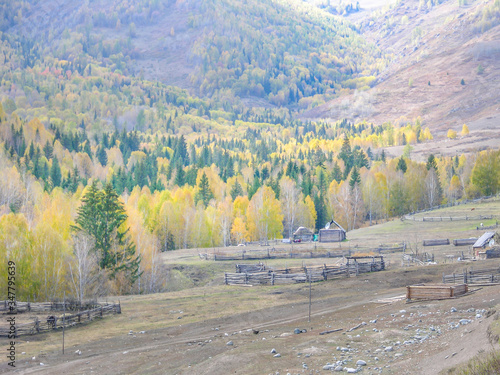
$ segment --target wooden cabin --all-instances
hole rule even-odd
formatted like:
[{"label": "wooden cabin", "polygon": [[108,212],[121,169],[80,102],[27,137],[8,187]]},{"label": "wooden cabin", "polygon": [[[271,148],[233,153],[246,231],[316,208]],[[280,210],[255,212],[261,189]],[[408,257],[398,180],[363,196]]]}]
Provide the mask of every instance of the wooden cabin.
[{"label": "wooden cabin", "polygon": [[472,247],[474,255],[478,258],[480,251],[481,253],[484,249],[489,243],[493,238],[495,234],[495,232],[485,232],[474,244]]},{"label": "wooden cabin", "polygon": [[[333,220],[332,220],[328,226],[328,228],[320,229],[319,232],[318,241],[321,242],[340,242],[346,239],[346,232],[338,223]],[[338,228],[333,228],[332,229],[331,224],[335,224]]]},{"label": "wooden cabin", "polygon": [[307,228],[303,227],[299,227],[293,234],[293,240],[300,240],[301,242],[305,242],[312,241],[314,237],[314,233],[310,230]]}]

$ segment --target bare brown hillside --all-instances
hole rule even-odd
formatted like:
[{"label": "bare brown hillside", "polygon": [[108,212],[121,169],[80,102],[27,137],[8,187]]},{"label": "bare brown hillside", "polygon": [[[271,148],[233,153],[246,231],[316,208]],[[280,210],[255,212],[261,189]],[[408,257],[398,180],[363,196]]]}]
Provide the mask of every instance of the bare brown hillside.
[{"label": "bare brown hillside", "polygon": [[303,117],[335,120],[346,118],[356,121],[366,120],[378,124],[388,121],[411,120],[420,116],[434,135],[443,136],[449,128],[460,131],[465,122],[476,139],[471,139],[458,151],[466,151],[470,145],[489,147],[491,138],[498,139],[500,130],[498,126],[500,103],[500,67],[498,63],[500,54],[500,25],[482,33],[478,30],[483,9],[491,5],[494,1],[474,2],[470,5],[459,7],[456,1],[448,1],[430,9],[419,9],[419,1],[407,1],[385,13],[361,21],[364,36],[394,56],[392,61],[378,78],[376,85],[367,91],[357,92],[347,97],[342,97],[307,112]]}]

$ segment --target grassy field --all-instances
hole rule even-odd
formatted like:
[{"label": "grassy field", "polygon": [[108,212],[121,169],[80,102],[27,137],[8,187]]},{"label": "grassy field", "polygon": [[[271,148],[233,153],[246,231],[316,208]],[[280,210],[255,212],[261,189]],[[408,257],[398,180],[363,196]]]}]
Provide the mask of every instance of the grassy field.
[{"label": "grassy field", "polygon": [[[235,261],[216,262],[199,259],[200,248],[167,252],[162,256],[169,267],[173,291],[150,295],[110,297],[110,301],[120,301],[123,313],[67,330],[65,335],[66,355],[61,354],[62,336],[60,331],[42,335],[22,337],[16,341],[17,365],[19,373],[74,374],[214,374],[302,373],[306,368],[321,372],[323,365],[343,359],[346,366],[354,367],[357,359],[368,361],[367,372],[375,373],[404,374],[415,368],[428,368],[426,356],[435,357],[434,365],[421,374],[433,374],[448,368],[454,368],[473,357],[480,350],[488,350],[489,338],[499,336],[500,326],[493,313],[478,320],[470,308],[492,312],[499,303],[500,286],[476,288],[471,295],[455,300],[425,302],[406,304],[403,297],[408,284],[439,282],[443,273],[461,272],[464,267],[482,268],[500,265],[500,260],[460,262],[446,256],[460,251],[451,245],[429,249],[419,246],[419,251],[435,252],[437,264],[423,267],[401,267],[401,253],[386,254],[388,267],[386,271],[312,284],[311,322],[309,322],[309,286],[305,284],[249,287],[223,286],[223,272],[234,271]],[[483,234],[474,227],[480,224],[472,221],[440,222],[436,223],[394,220],[385,223],[348,232],[348,241],[341,244],[342,248],[365,248],[404,241],[415,245],[428,238],[463,238]],[[336,262],[339,258],[319,259],[281,259],[264,261],[270,267],[310,265]],[[433,339],[426,345],[418,344],[396,347],[398,355],[385,353],[382,346],[392,346],[422,335],[414,329],[427,332]],[[487,215],[499,212],[499,199],[473,205],[475,215]],[[462,215],[473,207],[462,206],[433,211],[431,215]],[[471,319],[471,325],[456,329],[449,328],[458,318]],[[294,244],[294,250],[311,250],[314,244]],[[335,348],[348,346],[356,349],[343,356]],[[365,321],[369,325],[350,334],[347,330]],[[342,328],[341,332],[320,336],[319,331]],[[274,347],[283,358],[280,362],[269,353]],[[308,332],[297,336],[292,332],[298,327]],[[430,326],[439,327],[440,335],[428,331]],[[9,371],[3,357],[0,372]],[[456,317],[448,314],[452,307],[459,309]],[[336,249],[340,244],[328,244],[325,248]],[[465,334],[472,339],[464,341],[458,337]],[[0,346],[7,346],[7,340],[1,339]]]}]

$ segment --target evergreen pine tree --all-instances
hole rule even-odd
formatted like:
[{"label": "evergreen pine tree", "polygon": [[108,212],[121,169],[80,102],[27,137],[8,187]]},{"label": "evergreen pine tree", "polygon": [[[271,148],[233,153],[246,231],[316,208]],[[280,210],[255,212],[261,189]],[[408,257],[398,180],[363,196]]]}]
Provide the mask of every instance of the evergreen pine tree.
[{"label": "evergreen pine tree", "polygon": [[361,182],[361,179],[358,168],[356,167],[352,168],[351,177],[349,181],[349,184],[350,186],[352,190],[357,182],[358,186]]},{"label": "evergreen pine tree", "polygon": [[406,173],[407,169],[407,165],[406,162],[403,157],[400,157],[398,161],[398,163],[396,167],[396,170],[400,170],[404,173],[402,174]]},{"label": "evergreen pine tree", "polygon": [[195,202],[202,201],[205,207],[207,207],[210,201],[210,200],[214,198],[214,196],[210,188],[209,181],[205,173],[203,173],[203,174],[198,185],[198,190],[196,194],[195,195]]},{"label": "evergreen pine tree", "polygon": [[61,171],[57,157],[54,157],[50,171],[50,177],[52,182],[52,186],[55,187],[61,186],[61,184],[62,176]]},{"label": "evergreen pine tree", "polygon": [[233,201],[239,196],[243,196],[243,190],[241,184],[236,180],[234,185],[233,185],[231,189],[230,194],[233,200]]},{"label": "evergreen pine tree", "polygon": [[107,154],[104,147],[103,146],[99,146],[97,150],[96,155],[97,159],[98,159],[102,166],[106,166],[108,161]]},{"label": "evergreen pine tree", "polygon": [[43,148],[44,153],[47,159],[51,159],[53,156],[53,148],[48,139],[44,147]]},{"label": "evergreen pine tree", "polygon": [[76,231],[83,231],[93,238],[94,242],[94,251],[99,255],[99,266],[103,269],[107,269],[111,271],[110,276],[114,278],[119,271],[125,272],[131,284],[140,276],[139,272],[140,256],[135,254],[135,246],[128,236],[128,229],[125,230],[121,229],[122,225],[126,220],[127,216],[124,208],[111,184],[107,184],[103,190],[97,189],[97,182],[95,179],[82,198],[82,203],[77,212],[76,224],[72,229]]},{"label": "evergreen pine tree", "polygon": [[332,173],[332,179],[336,181],[338,183],[340,183],[342,179],[342,172],[340,167],[337,162],[335,162]]},{"label": "evergreen pine tree", "polygon": [[182,186],[185,184],[185,174],[182,163],[179,163],[176,169],[176,174],[174,183],[177,185],[181,187]]}]

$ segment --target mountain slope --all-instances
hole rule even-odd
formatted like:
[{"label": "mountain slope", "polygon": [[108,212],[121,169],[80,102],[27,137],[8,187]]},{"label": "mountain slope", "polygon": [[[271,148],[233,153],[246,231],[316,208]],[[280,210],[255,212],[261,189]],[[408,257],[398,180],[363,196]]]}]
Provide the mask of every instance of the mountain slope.
[{"label": "mountain slope", "polygon": [[[52,0],[44,2],[18,2],[22,15],[3,27],[7,33],[24,35],[56,50],[59,58],[71,60],[85,54],[122,73],[135,75],[188,89],[199,95],[215,96],[227,100],[233,96],[265,99],[267,105],[296,105],[306,109],[314,101],[322,103],[321,95],[331,98],[343,87],[359,80],[364,85],[371,83],[385,60],[383,54],[372,44],[368,44],[350,23],[308,4],[295,0],[235,1],[223,0],[174,2],[170,1],[140,1],[133,4],[119,0],[98,0],[85,3]],[[71,34],[72,45],[64,47],[63,38]],[[15,9],[8,14],[16,14]]]},{"label": "mountain slope", "polygon": [[391,65],[377,78],[377,84],[371,89],[354,93],[347,97],[337,99],[305,113],[304,118],[327,118],[333,120],[347,118],[356,121],[364,119],[379,124],[389,121],[404,123],[420,116],[433,133],[444,135],[448,129],[461,130],[463,124],[467,123],[471,132],[483,137],[500,137],[495,128],[499,118],[500,67],[498,63],[500,48],[499,3],[494,1],[482,2],[477,1],[459,8],[456,2],[448,1],[430,8],[419,8],[418,1],[408,1],[397,6],[385,13],[362,22],[363,35],[393,56]]}]

